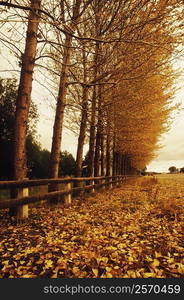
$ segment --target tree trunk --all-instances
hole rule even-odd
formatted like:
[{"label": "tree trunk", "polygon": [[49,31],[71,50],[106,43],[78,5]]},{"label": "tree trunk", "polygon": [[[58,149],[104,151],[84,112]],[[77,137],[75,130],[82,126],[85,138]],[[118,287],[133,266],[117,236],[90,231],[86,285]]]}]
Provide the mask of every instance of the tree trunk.
[{"label": "tree trunk", "polygon": [[115,176],[116,174],[116,157],[117,155],[114,149],[113,150],[113,163],[112,176]]},{"label": "tree trunk", "polygon": [[62,137],[62,133],[64,117],[64,112],[66,104],[67,81],[68,65],[70,62],[70,56],[72,40],[72,36],[68,35],[66,35],[66,37],[64,47],[63,61],[60,78],[59,90],[58,94],[56,110],[53,132],[52,144],[50,162],[50,177],[52,178],[56,178],[58,177],[60,158],[61,145]]},{"label": "tree trunk", "polygon": [[29,15],[28,26],[26,38],[25,50],[22,59],[22,65],[19,84],[18,93],[16,101],[15,123],[14,144],[14,180],[21,180],[25,178],[27,172],[25,150],[25,144],[27,131],[27,127],[28,115],[30,106],[31,98],[32,86],[33,76],[33,72],[35,64],[35,60],[37,44],[37,35],[39,22],[39,18],[37,9],[39,9],[41,5],[41,0],[31,0],[30,5],[32,9]]},{"label": "tree trunk", "polygon": [[76,177],[81,177],[82,173],[82,169],[83,151],[84,143],[85,139],[87,124],[87,118],[88,100],[88,89],[85,85],[83,88],[83,97],[82,112],[80,128],[80,132],[79,134],[77,151],[76,164]]},{"label": "tree trunk", "polygon": [[96,110],[96,87],[94,87],[92,103],[92,113],[91,117],[90,132],[89,149],[89,158],[88,171],[88,175],[89,177],[93,176],[94,166],[94,156],[95,138],[95,128]]},{"label": "tree trunk", "polygon": [[[86,132],[87,126],[87,122],[88,104],[88,87],[85,85],[83,85],[83,90],[82,107],[81,120],[80,127],[80,131],[78,141],[77,151],[76,162],[76,177],[81,177],[82,173],[82,166],[83,154],[83,150],[85,139]],[[83,71],[84,69],[83,80],[85,84],[87,81],[87,77],[86,60],[85,43],[83,46]]]},{"label": "tree trunk", "polygon": [[[33,74],[35,63],[36,52],[37,46],[37,37],[39,22],[40,17],[39,16],[38,10],[41,6],[41,0],[31,0],[30,3],[31,10],[29,14],[28,23],[28,27],[26,37],[25,49],[24,53],[22,57],[22,64],[19,84],[18,93],[16,101],[15,123],[14,136],[14,148],[13,150],[14,154],[13,161],[13,180],[22,180],[26,178],[27,172],[26,159],[25,146],[27,131],[27,124],[30,105],[32,88]],[[9,212],[11,216],[16,215],[21,218],[22,207],[16,208],[11,208]],[[10,195],[14,198],[18,197],[19,192],[18,190],[14,190]]]},{"label": "tree trunk", "polygon": [[104,159],[105,161],[104,152],[104,136],[102,132],[101,135],[101,176],[105,176],[105,164]]},{"label": "tree trunk", "polygon": [[[111,157],[110,152],[111,154],[110,145],[110,133],[109,126],[107,129],[106,147],[106,176],[110,176],[110,165]],[[108,123],[107,125],[108,126]]]},{"label": "tree trunk", "polygon": [[[96,117],[97,97],[97,86],[94,85],[93,89],[92,104],[91,120],[90,125],[90,130],[89,149],[89,158],[88,171],[88,175],[89,177],[93,176],[94,172],[94,166],[95,146],[95,134],[96,130],[95,126],[96,121]],[[96,37],[100,39],[100,18],[99,11],[100,7],[98,6],[100,5],[99,0],[95,1],[95,6],[94,10],[95,18],[96,25],[95,23]],[[97,41],[95,47],[94,64],[94,68],[93,66],[94,72],[94,83],[96,79],[99,72],[99,49],[100,45]]]},{"label": "tree trunk", "polygon": [[[62,135],[64,116],[64,112],[66,104],[67,82],[68,69],[69,67],[71,51],[72,41],[72,36],[68,34],[66,34],[66,36],[64,46],[63,62],[61,70],[59,88],[58,96],[57,101],[56,111],[54,124],[53,133],[51,152],[50,163],[50,177],[53,178],[57,178],[58,176],[59,171],[60,155],[61,147]],[[70,24],[70,28],[71,32],[75,32],[76,22],[78,21],[79,17],[79,13],[82,0],[77,0],[73,8],[73,14],[72,19]]]},{"label": "tree trunk", "polygon": [[99,170],[100,154],[100,150],[101,140],[100,127],[99,123],[101,122],[98,122],[98,124],[96,138],[95,152],[94,159],[94,176],[97,177],[99,176]]},{"label": "tree trunk", "polygon": [[102,102],[102,93],[101,86],[99,86],[98,89],[98,121],[97,126],[96,143],[95,149],[94,166],[94,175],[95,177],[99,176],[100,161],[101,157],[100,153],[101,147],[101,142],[102,124],[102,108],[101,110]]}]

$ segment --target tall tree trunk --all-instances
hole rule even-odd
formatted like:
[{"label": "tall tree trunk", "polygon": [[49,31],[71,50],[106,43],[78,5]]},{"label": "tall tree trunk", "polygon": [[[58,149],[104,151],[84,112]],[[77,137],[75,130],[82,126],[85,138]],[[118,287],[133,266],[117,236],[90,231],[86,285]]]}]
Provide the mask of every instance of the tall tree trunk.
[{"label": "tall tree trunk", "polygon": [[[96,115],[97,97],[96,86],[94,86],[93,89],[92,106],[91,118],[90,123],[90,132],[89,149],[89,158],[88,171],[88,175],[89,177],[93,176],[94,170],[94,163],[95,145],[95,133],[96,129],[95,127],[96,119]],[[94,78],[96,78],[97,74],[97,63],[94,68],[95,68],[94,73],[95,71],[95,75]]]},{"label": "tall tree trunk", "polygon": [[61,71],[59,89],[57,101],[56,111],[53,132],[52,144],[50,162],[50,177],[52,178],[56,178],[58,177],[60,158],[61,145],[62,137],[62,133],[64,117],[64,112],[66,104],[67,81],[68,66],[70,62],[71,47],[72,41],[72,36],[68,35],[66,35],[64,46],[63,62]]},{"label": "tall tree trunk", "polygon": [[[94,85],[93,90],[92,103],[92,107],[90,125],[90,130],[89,149],[89,158],[88,171],[88,175],[89,177],[93,176],[94,172],[94,162],[95,150],[95,146],[96,118],[97,98],[97,86]],[[100,17],[99,13],[100,9],[100,2],[99,0],[95,0],[94,14],[95,14],[95,22],[96,37],[100,39]],[[95,83],[95,81],[99,72],[99,49],[100,45],[97,41],[95,47],[94,64],[94,75],[93,75]]]},{"label": "tall tree trunk", "polygon": [[107,130],[106,145],[106,176],[110,176],[110,172],[111,158],[110,142],[110,129],[108,123],[107,125]]},{"label": "tall tree trunk", "polygon": [[116,153],[114,149],[113,150],[113,160],[112,164],[113,162],[112,172],[112,176],[115,176],[116,174]]},{"label": "tall tree trunk", "polygon": [[119,152],[117,155],[117,175],[120,175],[121,173],[121,155]]},{"label": "tall tree trunk", "polygon": [[30,12],[28,22],[28,26],[26,38],[25,50],[22,59],[22,65],[19,84],[18,93],[16,101],[15,125],[14,142],[14,180],[23,180],[26,176],[27,170],[26,163],[25,146],[27,130],[27,124],[30,105],[31,99],[32,86],[33,76],[33,72],[35,64],[35,60],[37,45],[37,37],[39,21],[38,9],[40,8],[41,4],[41,0],[31,0],[30,6],[32,10]]},{"label": "tall tree trunk", "polygon": [[87,118],[88,100],[88,89],[85,85],[83,88],[83,97],[82,112],[80,128],[80,132],[79,134],[77,151],[76,164],[76,177],[80,177],[82,174],[82,169],[83,151],[84,143],[85,139],[87,124]]},{"label": "tall tree trunk", "polygon": [[116,135],[114,130],[113,137],[113,165],[112,170],[113,168],[112,172],[112,176],[118,175],[117,174],[117,159],[116,144]]},{"label": "tall tree trunk", "polygon": [[[83,151],[84,145],[86,132],[87,126],[87,122],[88,104],[88,88],[84,83],[83,87],[82,106],[81,120],[80,127],[80,131],[78,141],[77,151],[76,162],[76,171],[75,173],[76,177],[80,177],[82,174],[82,169]],[[85,43],[83,46],[83,69],[84,71],[83,80],[85,84],[87,81],[87,77],[86,60]]]},{"label": "tall tree trunk", "polygon": [[100,85],[98,88],[98,120],[97,127],[96,142],[95,149],[94,166],[94,175],[95,177],[99,176],[99,171],[101,155],[100,156],[101,144],[102,126],[102,90]]},{"label": "tall tree trunk", "polygon": [[104,136],[102,131],[101,136],[101,176],[105,176],[105,164],[104,149]]},{"label": "tall tree trunk", "polygon": [[[27,176],[26,156],[25,147],[27,131],[27,127],[28,117],[31,99],[32,85],[37,45],[37,37],[39,22],[40,17],[39,16],[38,10],[41,6],[41,0],[31,0],[30,3],[31,10],[29,14],[27,32],[26,36],[25,49],[24,53],[22,57],[22,64],[19,85],[16,103],[15,121],[14,136],[13,162],[13,178],[16,180],[22,180]],[[23,211],[21,206],[17,208],[17,207],[10,208],[9,213],[11,216],[16,215],[20,218],[23,218]],[[11,197],[14,198],[22,196],[22,192],[17,189],[11,191]]]},{"label": "tall tree trunk", "polygon": [[[66,104],[67,82],[67,78],[70,60],[72,41],[72,36],[68,34],[66,34],[66,36],[64,46],[63,62],[61,70],[59,88],[58,96],[57,101],[56,111],[54,124],[53,133],[51,152],[50,163],[50,177],[53,178],[57,178],[58,176],[59,171],[60,155],[61,147],[62,135],[64,116],[64,112]],[[79,17],[79,13],[82,0],[77,0],[73,8],[73,14],[70,26],[71,33],[75,31],[76,23],[78,21]]]},{"label": "tall tree trunk", "polygon": [[97,177],[99,176],[99,168],[100,156],[100,152],[101,138],[100,129],[100,125],[99,123],[101,122],[98,122],[97,128],[96,141],[95,149],[94,162],[94,176]]}]

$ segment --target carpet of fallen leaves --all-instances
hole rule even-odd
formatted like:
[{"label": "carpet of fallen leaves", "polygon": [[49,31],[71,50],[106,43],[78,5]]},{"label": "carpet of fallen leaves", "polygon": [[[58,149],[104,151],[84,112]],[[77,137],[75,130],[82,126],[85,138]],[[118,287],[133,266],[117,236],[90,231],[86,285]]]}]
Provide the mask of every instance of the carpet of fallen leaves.
[{"label": "carpet of fallen leaves", "polygon": [[61,204],[55,207],[33,207],[30,211],[30,218],[23,224],[12,224],[6,210],[0,212],[0,278],[44,277],[55,278],[129,278],[137,278],[160,277],[164,278],[177,277],[184,277],[184,175],[163,175],[157,180],[148,176],[134,180],[112,190],[108,190],[87,198],[75,200],[72,207],[66,208]]}]

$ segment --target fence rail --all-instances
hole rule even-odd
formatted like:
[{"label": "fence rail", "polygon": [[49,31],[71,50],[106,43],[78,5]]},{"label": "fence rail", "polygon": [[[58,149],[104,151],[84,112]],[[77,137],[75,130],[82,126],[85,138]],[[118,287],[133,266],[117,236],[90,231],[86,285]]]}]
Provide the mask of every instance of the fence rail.
[{"label": "fence rail", "polygon": [[[66,206],[71,205],[72,199],[72,194],[82,191],[96,190],[103,187],[108,186],[112,187],[112,186],[121,184],[129,177],[133,177],[126,175],[117,175],[115,176],[92,177],[72,178],[65,178],[49,179],[33,180],[11,181],[4,181],[0,182],[0,190],[7,190],[16,191],[16,197],[8,199],[4,199],[0,200],[0,209],[15,208],[19,209],[19,218],[23,219],[28,217],[28,204],[44,201],[52,201],[56,200],[60,196],[64,196],[64,202]],[[47,184],[49,192],[40,194],[33,196],[29,196],[29,187],[42,186]],[[64,184],[65,187],[61,189],[58,184]],[[76,187],[72,187],[72,183],[78,186]]]}]

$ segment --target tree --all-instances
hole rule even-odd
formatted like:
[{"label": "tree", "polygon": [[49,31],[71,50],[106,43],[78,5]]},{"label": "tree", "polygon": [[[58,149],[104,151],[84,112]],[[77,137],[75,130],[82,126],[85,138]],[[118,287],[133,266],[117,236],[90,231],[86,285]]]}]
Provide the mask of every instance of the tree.
[{"label": "tree", "polygon": [[40,17],[40,13],[39,11],[41,4],[41,0],[30,0],[30,4],[31,10],[29,14],[25,46],[25,50],[22,56],[20,80],[17,94],[16,105],[15,117],[14,146],[14,179],[17,180],[25,179],[27,171],[26,164],[25,147],[27,131],[27,125],[31,99],[32,86],[34,66],[35,66],[35,61],[37,45],[37,36]]},{"label": "tree", "polygon": [[178,169],[174,166],[170,166],[172,167],[168,167],[170,168],[168,169],[170,173],[173,173],[171,174],[176,173],[177,173]]},{"label": "tree", "polygon": [[68,176],[74,175],[75,169],[75,160],[73,156],[69,152],[65,151],[64,151],[60,153],[60,158],[61,156],[60,162],[59,171],[59,175],[60,177],[69,175]]},{"label": "tree", "polygon": [[181,168],[180,169],[180,173],[184,173],[184,167],[183,167]]},{"label": "tree", "polygon": [[[64,47],[61,67],[58,94],[57,101],[55,118],[53,130],[53,134],[51,151],[50,170],[50,178],[56,178],[58,177],[60,157],[60,152],[62,137],[62,133],[64,117],[64,113],[66,104],[66,96],[67,92],[68,80],[67,80],[70,61],[72,50],[72,42],[73,36],[71,35],[75,33],[77,24],[80,20],[81,15],[93,0],[84,1],[84,6],[81,13],[81,8],[83,1],[79,0],[77,1],[72,1],[72,5],[70,11],[68,11],[68,15],[72,17],[69,23],[68,21],[68,27],[71,34],[67,33],[65,35]],[[66,9],[68,8],[66,4]]]},{"label": "tree", "polygon": [[[2,79],[1,77],[0,82],[0,149],[1,153],[0,166],[0,179],[11,179],[13,174],[13,143],[15,119],[16,102],[17,92],[17,79]],[[27,125],[27,131],[29,138],[27,141],[30,145],[30,140],[32,145],[34,143],[36,144],[35,140],[36,132],[36,125],[38,118],[37,106],[32,102],[31,102],[28,120]]]}]

